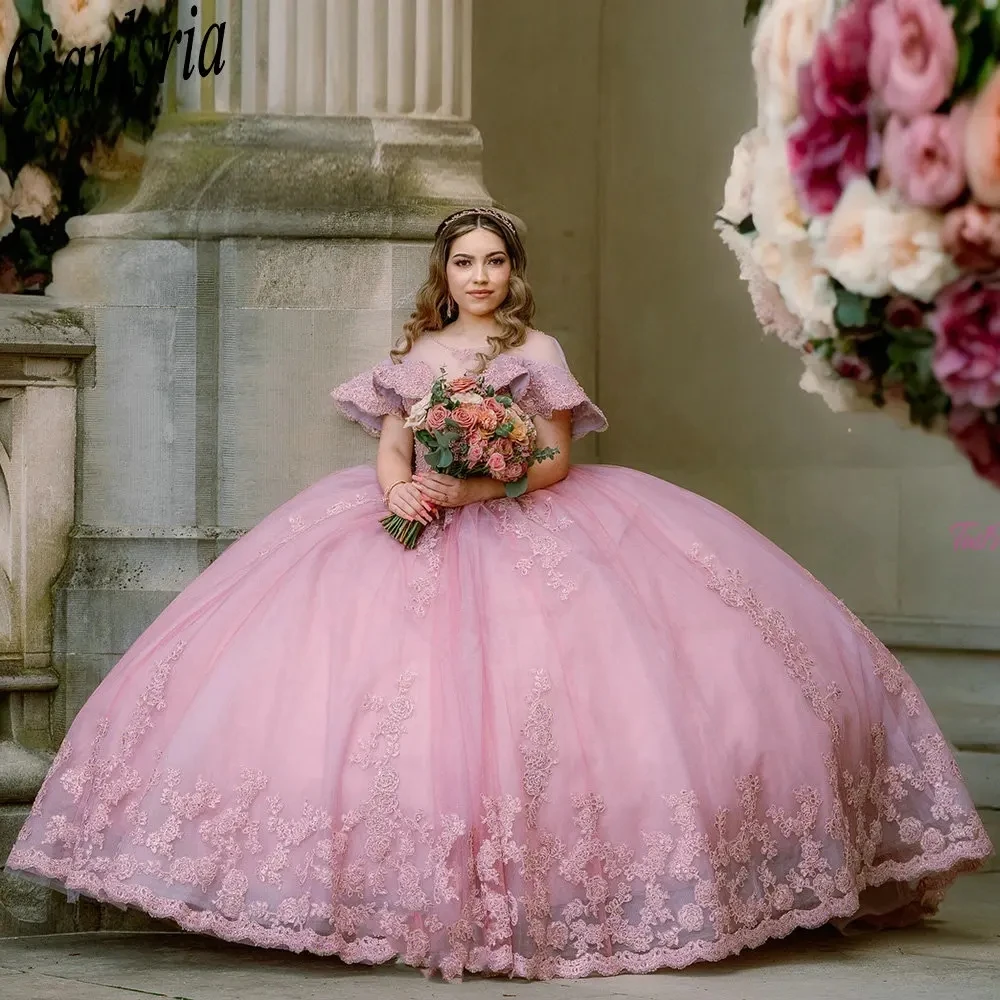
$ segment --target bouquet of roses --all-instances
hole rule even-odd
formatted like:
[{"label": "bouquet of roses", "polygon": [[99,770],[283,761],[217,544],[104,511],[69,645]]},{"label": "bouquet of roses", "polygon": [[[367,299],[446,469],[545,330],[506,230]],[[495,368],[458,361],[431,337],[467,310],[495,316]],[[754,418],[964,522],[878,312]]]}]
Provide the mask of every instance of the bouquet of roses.
[{"label": "bouquet of roses", "polygon": [[[497,393],[482,377],[467,376],[450,379],[442,375],[433,384],[430,392],[412,406],[404,425],[413,430],[415,440],[425,447],[425,460],[432,470],[457,478],[488,476],[504,483],[507,497],[517,497],[526,490],[528,469],[532,464],[556,456],[558,448],[536,448],[537,431],[533,423],[509,396]],[[423,523],[393,514],[380,521],[388,532],[408,548],[414,547],[424,527]]]},{"label": "bouquet of roses", "polygon": [[757,17],[752,58],[757,83],[758,123],[737,145],[717,228],[738,257],[762,326],[802,352],[806,371],[799,385],[822,395],[835,410],[887,408],[906,423],[948,435],[981,475],[1000,487],[1000,5],[994,0],[751,0],[746,18]]}]

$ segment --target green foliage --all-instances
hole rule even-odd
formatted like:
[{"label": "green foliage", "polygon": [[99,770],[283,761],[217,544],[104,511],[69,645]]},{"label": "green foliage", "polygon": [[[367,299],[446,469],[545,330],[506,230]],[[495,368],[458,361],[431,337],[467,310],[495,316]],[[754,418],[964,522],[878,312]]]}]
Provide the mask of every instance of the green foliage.
[{"label": "green foliage", "polygon": [[757,18],[761,11],[764,4],[765,0],[747,0],[745,8],[743,22],[745,26],[748,25]]},{"label": "green foliage", "polygon": [[[0,241],[0,291],[41,293],[51,279],[51,257],[67,243],[66,220],[94,208],[102,191],[100,180],[88,174],[85,165],[103,150],[111,151],[123,136],[144,144],[151,137],[161,110],[161,72],[167,41],[176,23],[176,0],[170,0],[157,15],[144,8],[117,25],[116,31],[104,46],[58,53],[52,45],[52,26],[40,0],[15,0],[20,19],[19,37],[30,31],[39,33],[22,39],[11,71],[11,93],[7,93],[6,76],[0,83],[5,89],[0,110],[0,165],[13,185],[24,165],[41,167],[60,190],[58,215],[48,224],[37,218],[14,217],[15,229]],[[149,66],[139,54],[145,51]]]}]

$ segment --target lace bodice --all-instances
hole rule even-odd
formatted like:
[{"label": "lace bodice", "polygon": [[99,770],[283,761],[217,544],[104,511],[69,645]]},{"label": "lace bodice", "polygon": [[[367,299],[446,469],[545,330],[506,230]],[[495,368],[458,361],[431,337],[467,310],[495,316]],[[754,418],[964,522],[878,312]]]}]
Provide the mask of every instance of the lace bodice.
[{"label": "lace bodice", "polygon": [[[496,389],[508,392],[529,416],[549,416],[559,410],[570,410],[573,439],[607,428],[606,416],[589,398],[565,363],[541,361],[518,352],[510,352],[493,359],[483,373],[486,381]],[[441,372],[425,360],[407,355],[398,363],[387,357],[372,369],[358,374],[332,391],[331,395],[339,411],[349,419],[357,422],[369,433],[376,437],[380,434],[383,417],[389,414],[406,415],[413,403],[424,396]],[[447,373],[453,377],[470,372],[475,365],[475,351],[452,351],[466,363],[459,372],[448,368]],[[425,468],[420,449],[416,449],[418,468]]]}]

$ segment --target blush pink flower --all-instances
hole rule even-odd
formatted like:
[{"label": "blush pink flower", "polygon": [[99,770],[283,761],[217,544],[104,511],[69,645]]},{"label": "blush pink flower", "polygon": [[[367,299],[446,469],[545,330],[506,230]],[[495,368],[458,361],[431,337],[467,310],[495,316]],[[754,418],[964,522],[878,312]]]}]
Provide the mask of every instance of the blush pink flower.
[{"label": "blush pink flower", "polygon": [[487,468],[492,475],[498,477],[504,473],[506,466],[506,459],[499,451],[495,451],[489,457],[487,461]]},{"label": "blush pink flower", "polygon": [[878,136],[870,126],[869,109],[872,94],[868,78],[868,52],[871,40],[870,19],[873,0],[855,0],[841,11],[831,28],[818,39],[813,59],[799,70],[800,117],[789,133],[787,149],[790,171],[802,204],[814,215],[826,215],[832,212],[849,181],[872,170],[879,160]]},{"label": "blush pink flower", "polygon": [[950,15],[938,0],[881,0],[871,13],[872,42],[869,60],[869,75],[873,88],[888,109],[906,118],[912,118],[936,110],[949,95],[954,84],[958,65],[958,50]]},{"label": "blush pink flower", "polygon": [[1000,424],[995,411],[990,415],[972,406],[954,408],[949,415],[948,432],[950,438],[971,463],[976,473],[994,485],[1000,488]]},{"label": "blush pink flower", "polygon": [[966,179],[964,149],[968,107],[960,104],[950,115],[924,114],[908,123],[895,114],[889,120],[884,134],[882,163],[888,180],[910,203],[921,207],[941,208],[955,201],[966,189]]},{"label": "blush pink flower", "polygon": [[497,401],[495,397],[488,397],[483,404],[485,408],[489,409],[497,418],[498,423],[503,420],[506,412],[503,405]]},{"label": "blush pink flower", "polygon": [[469,446],[467,458],[469,464],[475,466],[481,463],[485,454],[485,445],[479,441],[473,441]]},{"label": "blush pink flower", "polygon": [[449,381],[449,391],[453,393],[465,392],[474,390],[478,384],[476,378],[463,376]]},{"label": "blush pink flower", "polygon": [[984,280],[970,275],[947,286],[940,294],[928,324],[936,336],[932,367],[935,376],[956,406],[970,405],[982,408],[996,407],[1000,402],[1000,282]]},{"label": "blush pink flower", "polygon": [[445,406],[439,403],[434,405],[427,413],[426,422],[428,429],[432,431],[442,430],[448,417],[449,413]]},{"label": "blush pink flower", "polygon": [[521,479],[526,474],[526,465],[522,462],[516,461],[506,465],[504,473],[504,481],[511,482],[515,482]]},{"label": "blush pink flower", "polygon": [[989,272],[1000,269],[1000,211],[969,203],[951,211],[946,215],[942,231],[942,244],[962,270],[977,272]]}]

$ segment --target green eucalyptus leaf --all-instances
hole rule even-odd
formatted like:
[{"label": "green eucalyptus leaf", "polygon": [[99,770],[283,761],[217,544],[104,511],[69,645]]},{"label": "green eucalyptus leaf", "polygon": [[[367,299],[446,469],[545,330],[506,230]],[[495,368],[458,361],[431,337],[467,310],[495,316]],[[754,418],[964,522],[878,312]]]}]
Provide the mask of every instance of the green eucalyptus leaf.
[{"label": "green eucalyptus leaf", "polygon": [[523,494],[527,488],[527,475],[518,480],[505,484],[505,493],[507,497],[514,498]]},{"label": "green eucalyptus leaf", "polygon": [[867,324],[870,300],[864,296],[852,292],[842,287],[837,287],[836,295],[835,320],[839,326],[850,329],[863,327]]},{"label": "green eucalyptus leaf", "polygon": [[42,0],[15,0],[15,5],[19,16],[23,24],[30,29],[36,29],[43,26],[43,5]]}]

